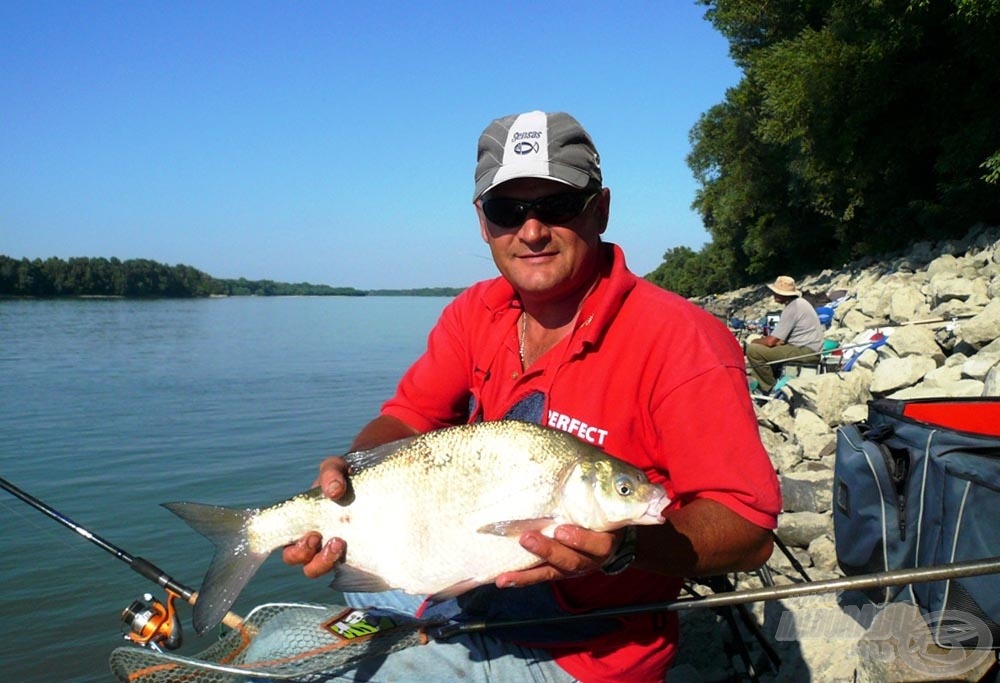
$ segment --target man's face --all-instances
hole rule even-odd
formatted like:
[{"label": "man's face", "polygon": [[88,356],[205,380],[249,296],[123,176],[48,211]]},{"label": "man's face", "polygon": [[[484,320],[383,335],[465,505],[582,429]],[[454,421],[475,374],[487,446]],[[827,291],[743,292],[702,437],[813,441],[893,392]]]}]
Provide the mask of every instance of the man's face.
[{"label": "man's face", "polygon": [[481,203],[493,197],[528,201],[568,193],[580,193],[569,186],[550,180],[525,178],[508,181],[489,192],[476,205],[483,239],[489,246],[495,263],[501,273],[523,297],[551,299],[570,295],[591,284],[597,267],[599,238],[607,227],[611,191],[603,189],[590,199],[579,215],[560,222],[546,222],[532,210],[520,225],[508,227],[491,222],[484,213]]}]

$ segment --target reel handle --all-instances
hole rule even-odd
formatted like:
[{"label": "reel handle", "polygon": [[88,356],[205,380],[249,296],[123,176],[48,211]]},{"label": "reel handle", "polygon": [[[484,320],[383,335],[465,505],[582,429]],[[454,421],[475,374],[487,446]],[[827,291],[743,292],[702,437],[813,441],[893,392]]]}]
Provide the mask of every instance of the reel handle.
[{"label": "reel handle", "polygon": [[142,599],[137,599],[122,611],[121,620],[125,639],[157,651],[177,649],[181,645],[182,639],[181,625],[176,613],[174,601],[178,594],[168,590],[168,597],[166,605],[149,593],[144,594]]}]

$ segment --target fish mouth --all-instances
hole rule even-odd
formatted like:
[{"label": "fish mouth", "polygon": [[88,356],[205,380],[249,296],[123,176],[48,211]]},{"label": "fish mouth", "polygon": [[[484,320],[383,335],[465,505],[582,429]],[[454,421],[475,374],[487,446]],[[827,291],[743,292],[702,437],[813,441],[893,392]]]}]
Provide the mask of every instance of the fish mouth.
[{"label": "fish mouth", "polygon": [[636,522],[640,524],[661,524],[665,522],[665,516],[662,514],[671,502],[666,493],[661,491],[657,496],[650,500],[644,512]]}]

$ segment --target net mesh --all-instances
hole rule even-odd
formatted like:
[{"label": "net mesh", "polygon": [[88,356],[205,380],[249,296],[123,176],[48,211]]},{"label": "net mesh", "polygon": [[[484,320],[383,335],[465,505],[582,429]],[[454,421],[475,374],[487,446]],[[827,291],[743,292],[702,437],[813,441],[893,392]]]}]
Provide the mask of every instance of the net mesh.
[{"label": "net mesh", "polygon": [[318,681],[355,668],[363,661],[422,643],[424,639],[421,629],[429,623],[396,611],[370,608],[361,610],[334,605],[273,603],[258,606],[247,616],[242,629],[230,631],[205,650],[191,657],[134,646],[117,647],[110,656],[110,667],[117,680],[128,683],[220,683],[273,680]]}]

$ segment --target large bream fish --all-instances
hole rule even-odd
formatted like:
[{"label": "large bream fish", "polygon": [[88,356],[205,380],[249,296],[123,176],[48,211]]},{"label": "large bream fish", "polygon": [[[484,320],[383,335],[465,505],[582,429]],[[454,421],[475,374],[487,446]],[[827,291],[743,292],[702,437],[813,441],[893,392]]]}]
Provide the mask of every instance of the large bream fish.
[{"label": "large bream fish", "polygon": [[662,486],[651,484],[642,471],[612,457],[569,434],[530,423],[508,420],[445,428],[345,456],[351,466],[350,491],[339,502],[328,499],[316,488],[268,508],[234,509],[191,503],[169,503],[164,505],[218,546],[194,608],[193,623],[199,634],[217,624],[270,553],[315,529],[325,538],[340,537],[346,541],[345,561],[337,567],[333,587],[343,591],[376,591],[394,588],[443,600],[492,581],[503,572],[528,568],[542,561],[519,545],[520,533],[534,529],[550,536],[557,525],[566,523],[606,532],[631,524],[663,523],[662,511],[669,502]]}]

